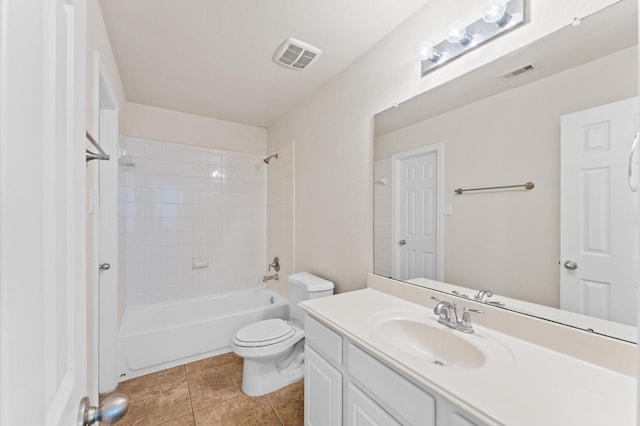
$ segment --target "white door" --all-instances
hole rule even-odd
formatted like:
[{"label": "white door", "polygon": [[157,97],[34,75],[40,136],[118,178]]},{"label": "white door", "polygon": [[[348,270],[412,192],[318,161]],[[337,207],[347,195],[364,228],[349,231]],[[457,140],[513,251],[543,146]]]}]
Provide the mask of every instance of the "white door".
[{"label": "white door", "polygon": [[425,150],[413,151],[393,156],[393,173],[394,177],[393,196],[393,214],[394,226],[392,243],[394,248],[392,277],[405,280],[421,277],[440,280],[439,225],[439,149],[436,147]]},{"label": "white door", "polygon": [[85,33],[86,5],[83,0],[54,0],[44,1],[0,0],[2,23],[0,29],[0,425],[77,425],[79,402],[87,391],[87,294],[85,280],[85,214],[84,210],[85,160]]},{"label": "white door", "polygon": [[638,224],[638,197],[628,188],[628,164],[629,146],[638,127],[639,108],[637,97],[568,115],[562,117],[561,170],[561,308],[575,312],[632,325],[636,324],[636,299],[635,288],[637,284],[640,235]]}]

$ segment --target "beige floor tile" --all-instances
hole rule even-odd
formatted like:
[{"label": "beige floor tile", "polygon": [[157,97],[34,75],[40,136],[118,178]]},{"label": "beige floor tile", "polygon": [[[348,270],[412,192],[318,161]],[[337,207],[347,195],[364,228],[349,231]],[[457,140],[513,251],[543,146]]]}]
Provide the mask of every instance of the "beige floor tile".
[{"label": "beige floor tile", "polygon": [[130,399],[128,412],[118,424],[119,426],[134,425],[158,425],[185,415],[191,414],[192,410],[190,402],[188,386],[183,366],[180,366],[123,382],[118,385],[117,391],[128,395]]},{"label": "beige floor tile", "polygon": [[244,394],[242,394],[233,398],[195,412],[194,415],[197,426],[222,425],[228,426],[235,425],[267,425],[282,426],[266,397],[251,398]]},{"label": "beige floor tile", "polygon": [[183,379],[186,378],[185,366],[179,366],[159,371],[159,372],[149,374],[121,382],[117,385],[117,391],[124,393],[143,390],[158,384],[165,383],[174,383]]},{"label": "beige floor tile", "polygon": [[304,424],[304,381],[302,380],[271,393],[267,395],[267,397],[277,414],[279,418],[285,426],[300,426]]},{"label": "beige floor tile", "polygon": [[207,369],[215,367],[226,364],[232,362],[242,362],[242,358],[231,352],[189,363],[185,365],[187,375],[188,374],[192,374],[197,372],[202,369]]},{"label": "beige floor tile", "polygon": [[[193,366],[189,369],[188,380],[193,410],[198,410],[229,399],[242,394],[241,388],[242,378],[242,358],[234,359],[221,365],[205,368],[195,368]],[[205,366],[203,362],[200,367]]]},{"label": "beige floor tile", "polygon": [[[304,382],[300,381],[263,397],[252,398],[241,392],[242,374],[242,359],[233,353],[229,353],[143,376],[120,383],[116,391],[126,394],[130,397],[129,412],[117,425],[122,426],[134,425],[165,426],[254,425],[276,425],[297,426],[303,424],[304,414]],[[103,395],[101,399],[109,395]]]},{"label": "beige floor tile", "polygon": [[192,413],[189,414],[162,424],[161,426],[195,426],[195,421]]}]

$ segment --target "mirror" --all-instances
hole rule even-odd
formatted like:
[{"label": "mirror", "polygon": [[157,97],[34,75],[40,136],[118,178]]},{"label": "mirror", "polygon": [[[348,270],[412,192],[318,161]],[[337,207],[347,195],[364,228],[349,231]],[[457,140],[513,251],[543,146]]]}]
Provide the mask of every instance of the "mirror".
[{"label": "mirror", "polygon": [[[626,165],[634,134],[638,131],[638,111],[631,111],[629,121],[620,132],[598,125],[606,120],[589,115],[594,111],[618,115],[605,107],[638,96],[637,3],[632,0],[622,0],[617,3],[495,61],[375,116],[374,165],[374,273],[457,295],[472,298],[483,288],[494,292],[485,302],[624,340],[635,341],[635,283],[640,281],[638,199],[628,188]],[[610,155],[622,165],[613,165],[609,177],[594,172],[599,167],[583,165],[581,189],[568,186],[569,166],[585,156],[572,153],[568,147],[602,150],[607,137],[623,152]],[[615,269],[628,271],[621,291],[608,284],[620,278],[581,279],[595,260],[608,257],[608,251],[629,253]],[[630,204],[619,208],[615,197],[602,188],[607,178]],[[518,185],[534,182],[533,190],[520,187],[473,191],[457,194],[453,190]],[[613,249],[613,235],[621,235],[631,248]],[[424,174],[417,187],[411,187],[413,173]],[[567,254],[570,245],[576,245],[579,257]],[[638,101],[630,100],[624,105],[637,109]],[[586,233],[577,238],[572,224]],[[579,142],[565,142],[577,136],[587,138]],[[425,248],[407,248],[413,244],[426,244]],[[569,208],[571,202],[578,206],[578,214]],[[578,122],[587,114],[591,122]]]}]

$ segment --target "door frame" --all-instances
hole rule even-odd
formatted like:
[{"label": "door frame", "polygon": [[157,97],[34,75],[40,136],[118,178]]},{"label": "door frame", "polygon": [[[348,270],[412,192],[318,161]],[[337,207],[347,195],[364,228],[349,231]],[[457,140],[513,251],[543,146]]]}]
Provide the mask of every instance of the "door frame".
[{"label": "door frame", "polygon": [[[118,216],[119,122],[119,108],[115,94],[108,79],[106,70],[98,52],[94,52],[93,99],[93,132],[101,146],[110,156],[110,161],[94,161],[97,171],[97,188],[99,193],[89,198],[93,208],[92,234],[97,241],[88,241],[91,256],[89,267],[88,276],[92,290],[94,307],[92,321],[94,334],[90,348],[90,358],[94,364],[92,373],[99,393],[115,390],[118,380],[117,350],[119,323],[119,286],[118,237],[119,233]],[[99,271],[98,265],[106,262],[112,266],[107,270]],[[95,179],[92,186],[96,187]]]},{"label": "door frame", "polygon": [[397,243],[398,213],[400,200],[398,196],[400,179],[398,177],[401,162],[410,158],[426,155],[432,153],[436,153],[436,165],[437,169],[436,174],[437,183],[436,188],[437,192],[436,197],[436,248],[437,252],[436,273],[436,281],[443,281],[444,260],[443,259],[443,204],[444,151],[444,144],[440,143],[396,153],[391,156],[391,174],[393,182],[391,186],[391,207],[392,211],[391,236],[391,276],[397,278],[400,258]]}]

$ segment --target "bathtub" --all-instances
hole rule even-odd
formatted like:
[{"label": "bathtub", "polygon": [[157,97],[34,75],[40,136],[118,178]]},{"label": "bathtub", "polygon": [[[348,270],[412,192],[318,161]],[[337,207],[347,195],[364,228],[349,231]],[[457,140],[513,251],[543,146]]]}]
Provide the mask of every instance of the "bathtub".
[{"label": "bathtub", "polygon": [[118,363],[121,381],[185,363],[231,351],[231,340],[236,331],[246,325],[263,319],[280,318],[289,318],[289,301],[269,289],[259,289],[232,292],[211,296],[130,308],[125,311],[118,337]]}]

